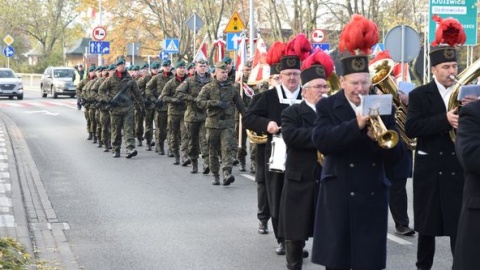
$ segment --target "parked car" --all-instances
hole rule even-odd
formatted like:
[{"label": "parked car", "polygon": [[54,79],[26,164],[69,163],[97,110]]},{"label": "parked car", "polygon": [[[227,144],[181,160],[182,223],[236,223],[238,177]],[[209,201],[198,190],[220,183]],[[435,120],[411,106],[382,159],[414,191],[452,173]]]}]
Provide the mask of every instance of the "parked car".
[{"label": "parked car", "polygon": [[75,69],[70,67],[48,67],[44,72],[41,79],[41,83],[40,87],[42,95],[45,98],[49,94],[56,98],[60,95],[66,95],[71,97],[75,97],[75,92],[76,88],[74,85]]},{"label": "parked car", "polygon": [[10,100],[11,99],[15,97],[20,100],[23,99],[23,84],[20,76],[15,73],[12,69],[8,68],[0,68],[0,96],[8,96]]}]

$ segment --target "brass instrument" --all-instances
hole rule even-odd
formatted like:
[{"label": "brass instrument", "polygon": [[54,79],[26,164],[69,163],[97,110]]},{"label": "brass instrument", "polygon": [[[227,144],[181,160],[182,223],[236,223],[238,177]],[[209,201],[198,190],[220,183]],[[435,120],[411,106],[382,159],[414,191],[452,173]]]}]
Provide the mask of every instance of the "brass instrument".
[{"label": "brass instrument", "polygon": [[256,133],[252,131],[247,129],[246,131],[247,137],[248,135],[249,141],[250,143],[261,144],[266,144],[268,138],[266,134],[257,135]]},{"label": "brass instrument", "polygon": [[[458,95],[462,86],[470,83],[476,78],[480,75],[480,58],[460,73],[457,77],[453,76],[450,77],[457,83],[453,88],[449,101],[447,112],[455,108],[459,108],[461,104],[458,100]],[[451,141],[455,142],[456,136],[456,129],[452,129],[450,132]]]},{"label": "brass instrument", "polygon": [[369,123],[373,131],[374,136],[378,143],[380,147],[386,149],[390,149],[394,147],[398,144],[399,138],[398,133],[394,130],[387,130],[379,114],[378,113],[378,109],[371,109],[369,113],[370,116]]},{"label": "brass instrument", "polygon": [[330,89],[328,93],[328,96],[330,96],[334,94],[340,90],[341,88],[340,80],[338,76],[335,72],[332,72],[327,79],[327,83]]},{"label": "brass instrument", "polygon": [[393,78],[390,75],[392,72],[394,65],[394,61],[390,59],[385,59],[372,63],[369,67],[370,75],[372,80],[372,84],[378,88],[382,93],[387,94],[392,94],[394,104],[396,108],[396,112],[395,117],[397,121],[397,124],[399,131],[400,138],[404,141],[408,149],[414,150],[416,146],[416,140],[408,137],[405,132],[405,125],[407,118],[407,106],[400,101],[398,94],[398,90],[397,85]]},{"label": "brass instrument", "polygon": [[323,166],[325,159],[324,155],[319,151],[317,149],[317,162],[321,165],[319,166]]}]

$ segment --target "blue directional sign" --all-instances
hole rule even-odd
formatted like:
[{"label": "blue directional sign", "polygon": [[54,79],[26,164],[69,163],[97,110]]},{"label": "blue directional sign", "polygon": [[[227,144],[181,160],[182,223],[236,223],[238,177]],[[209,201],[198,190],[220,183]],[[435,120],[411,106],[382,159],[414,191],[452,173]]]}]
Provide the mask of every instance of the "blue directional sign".
[{"label": "blue directional sign", "polygon": [[239,42],[241,35],[241,33],[239,32],[228,32],[230,33],[226,33],[226,50],[230,51],[237,50],[238,48]]},{"label": "blue directional sign", "polygon": [[317,48],[322,50],[322,51],[326,52],[330,50],[330,44],[328,43],[312,43],[313,50],[314,52]]},{"label": "blue directional sign", "polygon": [[90,41],[89,44],[89,53],[92,54],[109,54],[110,52],[110,42],[104,41]]},{"label": "blue directional sign", "polygon": [[159,54],[159,57],[163,60],[168,60],[169,58],[169,54],[163,50],[161,50]]},{"label": "blue directional sign", "polygon": [[179,40],[176,38],[167,38],[165,41],[165,52],[168,53],[178,53],[179,51]]},{"label": "blue directional sign", "polygon": [[3,49],[3,54],[7,57],[12,57],[15,53],[15,51],[13,47],[11,46],[5,46]]}]

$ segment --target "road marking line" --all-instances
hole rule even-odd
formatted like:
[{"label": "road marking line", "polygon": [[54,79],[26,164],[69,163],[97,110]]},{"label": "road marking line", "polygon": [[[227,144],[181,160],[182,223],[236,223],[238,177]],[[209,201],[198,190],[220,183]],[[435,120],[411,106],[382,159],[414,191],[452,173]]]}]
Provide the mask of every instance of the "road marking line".
[{"label": "road marking line", "polygon": [[11,228],[15,227],[15,223],[14,216],[12,215],[0,215],[0,227],[7,227]]},{"label": "road marking line", "polygon": [[411,245],[412,243],[401,238],[393,235],[389,233],[387,233],[387,237],[388,239],[401,245]]},{"label": "road marking line", "polygon": [[241,174],[241,175],[250,180],[255,181],[255,177],[251,175],[247,174]]}]

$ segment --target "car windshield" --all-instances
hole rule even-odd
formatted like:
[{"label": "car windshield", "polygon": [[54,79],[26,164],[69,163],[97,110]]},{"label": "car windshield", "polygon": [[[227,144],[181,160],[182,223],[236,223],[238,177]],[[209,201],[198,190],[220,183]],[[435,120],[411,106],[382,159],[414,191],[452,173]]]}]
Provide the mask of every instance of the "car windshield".
[{"label": "car windshield", "polygon": [[16,78],[15,73],[14,75],[13,71],[9,70],[0,70],[0,78]]},{"label": "car windshield", "polygon": [[71,69],[55,69],[53,72],[54,78],[72,78],[74,75],[74,71]]}]

